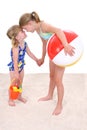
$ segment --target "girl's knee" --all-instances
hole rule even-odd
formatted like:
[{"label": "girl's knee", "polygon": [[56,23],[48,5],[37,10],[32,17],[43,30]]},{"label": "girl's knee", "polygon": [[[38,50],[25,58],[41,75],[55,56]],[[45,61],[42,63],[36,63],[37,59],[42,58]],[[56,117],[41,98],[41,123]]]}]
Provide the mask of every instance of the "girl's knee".
[{"label": "girl's knee", "polygon": [[55,78],[54,79],[54,74],[50,73],[50,79],[54,80]]}]

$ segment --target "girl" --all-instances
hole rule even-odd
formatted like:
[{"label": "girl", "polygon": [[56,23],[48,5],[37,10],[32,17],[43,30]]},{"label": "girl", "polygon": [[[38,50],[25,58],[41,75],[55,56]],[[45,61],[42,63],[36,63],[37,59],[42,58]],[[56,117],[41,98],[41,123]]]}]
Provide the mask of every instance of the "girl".
[{"label": "girl", "polygon": [[[11,62],[8,64],[9,68],[9,69],[11,81],[12,83],[15,78],[15,81],[19,87],[22,87],[22,84],[24,76],[24,67],[25,63],[24,59],[25,55],[25,52],[34,60],[37,62],[38,62],[38,60],[30,50],[27,44],[24,40],[26,37],[26,36],[25,32],[21,29],[19,25],[15,25],[11,27],[10,27],[7,32],[7,36],[11,39],[12,44],[11,53]],[[14,100],[10,99],[10,94],[9,96],[9,100],[8,102],[10,106],[15,106],[15,104]],[[26,99],[22,97],[22,94],[20,94],[18,98],[18,100],[22,101],[22,102],[26,103]]]},{"label": "girl", "polygon": [[[42,41],[43,45],[42,52],[42,58],[40,59],[39,60],[38,64],[41,65],[45,62],[44,61],[46,53],[46,47],[48,39],[52,36],[53,33],[55,33],[60,39],[64,47],[65,54],[70,54],[68,55],[73,56],[74,54],[74,47],[70,46],[67,42],[67,40],[62,30],[40,20],[40,19],[37,13],[35,12],[31,12],[33,13],[26,13],[21,16],[19,20],[19,24],[22,29],[24,29],[29,32],[33,32],[36,31],[40,37]],[[50,73],[50,77],[49,90],[47,96],[40,98],[39,101],[45,101],[49,100],[53,98],[53,94],[55,86],[57,87],[57,92],[58,100],[55,108],[53,112],[54,115],[57,115],[61,113],[62,108],[62,104],[64,93],[64,87],[62,81],[65,69],[66,68],[60,67],[56,65],[50,60],[49,61]]]}]

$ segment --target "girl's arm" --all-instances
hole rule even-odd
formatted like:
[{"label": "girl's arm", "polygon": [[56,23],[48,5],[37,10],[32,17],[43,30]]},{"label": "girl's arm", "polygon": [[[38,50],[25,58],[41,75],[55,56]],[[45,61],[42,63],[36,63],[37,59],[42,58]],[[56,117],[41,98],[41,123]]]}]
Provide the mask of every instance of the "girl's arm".
[{"label": "girl's arm", "polygon": [[44,62],[44,61],[46,54],[46,47],[47,43],[45,39],[44,41],[41,37],[42,43],[42,56],[40,60],[39,58],[38,64],[39,66],[43,64]]},{"label": "girl's arm", "polygon": [[14,47],[16,48],[12,48],[13,54],[13,58],[14,66],[15,78],[19,79],[18,64],[18,47]]},{"label": "girl's arm", "polygon": [[29,57],[30,56],[34,61],[38,62],[38,58],[31,52],[27,44],[26,49],[26,51]]},{"label": "girl's arm", "polygon": [[51,25],[43,22],[41,28],[42,26],[42,28],[44,32],[48,32],[55,33],[61,41],[64,47],[65,53],[66,55],[67,53],[72,56],[73,56],[74,52],[74,50],[75,48],[68,44],[66,37],[63,31],[62,30]]}]

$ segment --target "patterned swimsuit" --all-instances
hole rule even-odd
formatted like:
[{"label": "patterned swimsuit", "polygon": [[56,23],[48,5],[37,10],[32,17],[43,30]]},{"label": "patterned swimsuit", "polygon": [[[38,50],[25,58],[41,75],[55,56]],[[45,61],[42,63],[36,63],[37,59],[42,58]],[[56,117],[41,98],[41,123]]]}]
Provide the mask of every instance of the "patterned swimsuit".
[{"label": "patterned swimsuit", "polygon": [[[18,59],[18,69],[19,73],[23,70],[25,63],[24,59],[26,50],[27,43],[25,41],[24,46],[23,50],[19,45]],[[13,57],[13,53],[11,48],[11,61],[8,65],[9,67],[9,71],[14,71],[14,66]]]}]

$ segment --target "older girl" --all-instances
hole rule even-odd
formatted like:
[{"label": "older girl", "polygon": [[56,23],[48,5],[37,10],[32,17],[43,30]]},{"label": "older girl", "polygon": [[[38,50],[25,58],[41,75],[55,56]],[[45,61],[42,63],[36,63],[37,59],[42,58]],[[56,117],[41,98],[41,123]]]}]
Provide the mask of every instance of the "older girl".
[{"label": "older girl", "polygon": [[[54,33],[58,36],[62,43],[64,47],[65,53],[66,54],[70,54],[68,55],[73,56],[74,54],[74,47],[70,46],[67,42],[67,40],[62,30],[40,20],[40,19],[37,13],[35,12],[31,12],[33,13],[26,13],[21,16],[19,20],[19,24],[22,29],[24,29],[29,32],[33,32],[36,31],[40,37],[42,41],[43,45],[42,53],[42,57],[43,58],[39,59],[39,65],[42,65],[44,62],[45,57],[46,53],[46,47],[48,39],[52,36],[53,32]],[[50,73],[50,77],[49,90],[47,96],[43,97],[38,100],[42,101],[46,101],[49,100],[53,98],[53,94],[55,86],[57,87],[57,92],[58,100],[55,108],[53,112],[54,115],[57,115],[61,113],[62,108],[62,104],[64,93],[64,89],[62,81],[65,69],[66,68],[60,67],[56,65],[50,60],[49,61]]]}]

